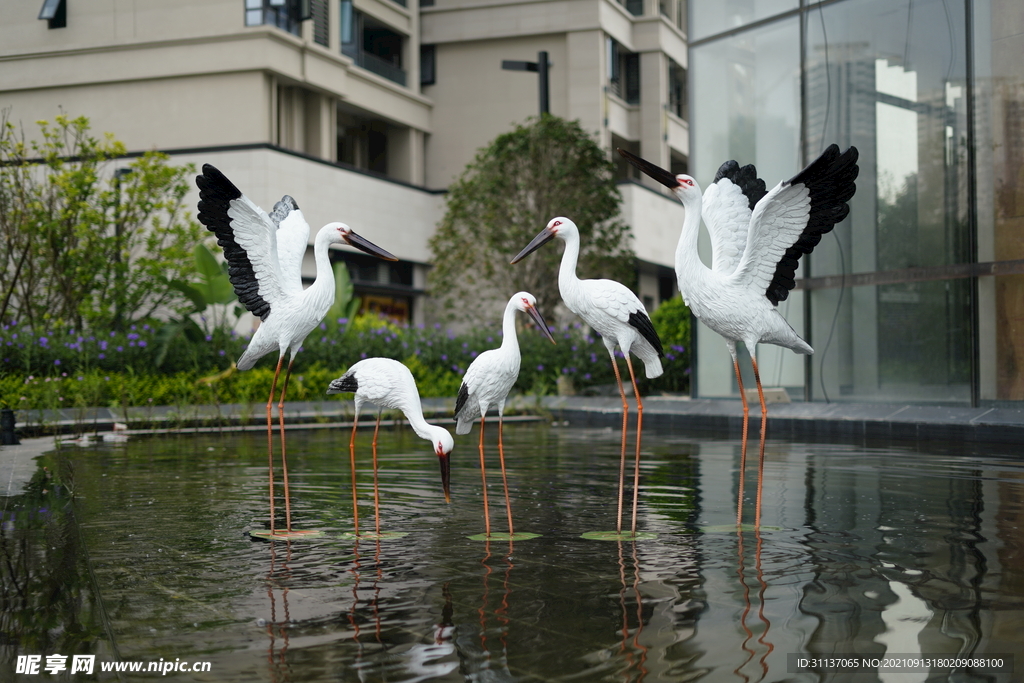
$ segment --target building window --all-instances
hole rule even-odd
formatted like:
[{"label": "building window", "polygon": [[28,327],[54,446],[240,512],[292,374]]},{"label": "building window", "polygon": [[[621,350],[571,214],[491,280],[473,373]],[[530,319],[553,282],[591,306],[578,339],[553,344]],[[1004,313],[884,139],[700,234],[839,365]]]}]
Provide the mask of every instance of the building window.
[{"label": "building window", "polygon": [[609,88],[611,92],[630,104],[639,104],[640,94],[639,54],[627,51],[621,44],[609,37],[607,43],[609,78]]},{"label": "building window", "polygon": [[304,3],[300,0],[245,0],[245,26],[271,25],[297,36],[301,34],[301,22],[307,17],[303,16],[303,4],[309,7],[309,3]]},{"label": "building window", "polygon": [[314,42],[326,48],[329,44],[329,23],[328,0],[311,0],[310,5],[310,11],[313,22],[314,30]]},{"label": "building window", "polygon": [[624,6],[629,13],[635,16],[643,16],[643,4],[644,0],[618,0],[621,5]]},{"label": "building window", "polygon": [[420,45],[420,85],[422,86],[435,84],[436,80],[436,45]]},{"label": "building window", "polygon": [[687,103],[687,77],[686,70],[674,61],[670,59],[668,73],[668,85],[669,91],[668,96],[669,106],[669,110],[678,117],[685,120],[688,118]]},{"label": "building window", "polygon": [[66,12],[67,0],[45,0],[41,8],[38,20],[48,20],[48,29],[62,28],[66,27]]},{"label": "building window", "polygon": [[688,0],[676,0],[677,5],[676,10],[676,15],[675,19],[676,25],[684,34],[688,34]]},{"label": "building window", "polygon": [[402,67],[402,60],[405,38],[382,23],[355,9],[351,0],[341,0],[340,7],[342,53],[352,58],[356,65],[403,86],[407,84],[406,72]]},{"label": "building window", "polygon": [[384,175],[388,174],[388,125],[383,121],[367,118],[339,109],[337,119],[338,123],[337,140],[337,157],[338,161],[356,168]]}]

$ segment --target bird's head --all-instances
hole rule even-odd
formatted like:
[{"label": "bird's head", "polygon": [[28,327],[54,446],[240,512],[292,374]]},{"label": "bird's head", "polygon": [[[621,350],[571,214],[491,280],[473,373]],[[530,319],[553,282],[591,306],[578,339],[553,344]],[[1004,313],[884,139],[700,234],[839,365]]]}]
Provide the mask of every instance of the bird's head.
[{"label": "bird's head", "polygon": [[446,502],[450,504],[450,454],[454,447],[454,441],[451,435],[446,429],[438,427],[434,430],[434,434],[431,440],[436,455],[438,456],[441,475],[442,485]]},{"label": "bird's head", "polygon": [[692,196],[700,197],[700,188],[693,177],[685,174],[674,175],[670,172],[619,147],[618,152],[631,164],[653,179],[672,190],[681,201],[685,202]]},{"label": "bird's head", "polygon": [[536,307],[536,300],[534,296],[528,292],[522,291],[514,294],[510,301],[518,311],[527,313],[537,325],[539,329],[554,345],[555,341],[542,315]]},{"label": "bird's head", "polygon": [[344,243],[362,251],[387,261],[398,261],[399,259],[392,254],[359,235],[346,224],[339,222],[332,222],[323,227],[321,232],[326,233],[329,243]]},{"label": "bird's head", "polygon": [[544,244],[556,237],[565,240],[570,234],[578,234],[578,229],[573,221],[565,217],[557,217],[550,220],[544,229],[510,262],[514,264],[521,260]]}]

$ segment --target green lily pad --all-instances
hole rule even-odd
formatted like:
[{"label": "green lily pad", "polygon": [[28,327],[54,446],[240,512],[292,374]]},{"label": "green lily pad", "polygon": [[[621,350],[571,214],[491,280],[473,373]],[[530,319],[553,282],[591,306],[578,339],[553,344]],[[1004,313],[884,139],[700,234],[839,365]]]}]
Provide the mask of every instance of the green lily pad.
[{"label": "green lily pad", "polygon": [[720,525],[711,525],[698,528],[700,533],[730,533],[738,531],[779,531],[784,529],[782,527],[761,525],[760,527],[750,524],[734,525],[736,524],[724,524]]},{"label": "green lily pad", "polygon": [[581,535],[581,538],[590,540],[613,541],[624,541],[651,540],[656,538],[657,534],[649,532],[613,531],[601,531],[597,532],[587,532]]},{"label": "green lily pad", "polygon": [[353,532],[345,532],[339,535],[341,538],[353,540],[382,540],[402,538],[408,535],[408,532],[383,532],[379,533],[373,532],[360,532],[358,535]]},{"label": "green lily pad", "polygon": [[516,532],[510,535],[506,532],[501,533],[493,533],[489,535],[485,534],[478,534],[466,537],[475,541],[515,541],[528,540],[540,537],[540,534],[525,532]]},{"label": "green lily pad", "polygon": [[283,530],[275,530],[273,533],[269,530],[248,531],[250,536],[269,540],[297,540],[320,537],[325,532],[318,530],[293,530],[289,531]]}]

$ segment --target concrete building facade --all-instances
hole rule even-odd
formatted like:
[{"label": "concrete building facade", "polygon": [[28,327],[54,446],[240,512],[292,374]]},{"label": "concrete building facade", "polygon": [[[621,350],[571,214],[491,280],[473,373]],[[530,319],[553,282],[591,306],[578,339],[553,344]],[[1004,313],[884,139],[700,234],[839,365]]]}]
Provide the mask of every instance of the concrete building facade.
[{"label": "concrete building facade", "polygon": [[[51,119],[59,112],[88,116],[95,132],[112,131],[134,155],[154,148],[171,154],[175,163],[215,164],[259,205],[269,209],[285,192],[295,197],[314,231],[329,221],[342,220],[401,258],[393,265],[363,261],[356,252],[340,248],[333,255],[348,262],[358,294],[374,309],[410,322],[425,321],[426,275],[431,257],[427,242],[445,209],[443,190],[493,137],[537,112],[537,77],[500,69],[502,59],[534,59],[541,49],[551,54],[551,113],[579,120],[612,154],[612,146],[625,146],[667,166],[685,169],[689,152],[685,105],[685,3],[602,0],[505,1],[331,0],[111,0],[107,2],[0,0],[0,106],[31,132],[34,120]],[[652,307],[672,293],[671,256],[682,212],[671,200],[632,181],[623,167],[623,218],[633,227],[642,295]],[[310,252],[304,276],[315,273]]]}]

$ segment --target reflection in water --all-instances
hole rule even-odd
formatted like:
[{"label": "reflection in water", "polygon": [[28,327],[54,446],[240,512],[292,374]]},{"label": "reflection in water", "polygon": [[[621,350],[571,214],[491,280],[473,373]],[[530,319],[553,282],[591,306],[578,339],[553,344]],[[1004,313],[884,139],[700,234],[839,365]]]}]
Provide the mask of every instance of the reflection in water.
[{"label": "reflection in water", "polygon": [[[610,513],[602,503],[617,484],[618,443],[616,431],[519,427],[506,429],[505,438],[518,455],[508,473],[510,492],[521,520],[544,535],[528,542],[482,544],[464,537],[479,527],[480,494],[474,458],[452,462],[457,496],[448,507],[434,485],[436,473],[413,438],[401,431],[380,433],[381,513],[409,535],[399,539],[353,539],[346,435],[327,430],[289,433],[290,483],[295,524],[328,530],[324,537],[287,542],[251,542],[245,532],[265,519],[266,451],[257,434],[144,439],[120,449],[97,448],[46,457],[51,472],[73,464],[75,501],[43,476],[26,493],[4,500],[0,552],[0,680],[11,680],[18,654],[96,653],[100,661],[114,661],[113,642],[126,661],[181,657],[211,662],[216,681],[428,681],[501,680],[628,681],[818,681],[827,675],[787,671],[787,654],[853,652],[875,656],[916,645],[921,653],[970,654],[1014,652],[1024,625],[1024,465],[985,454],[920,453],[907,450],[768,442],[762,527],[756,532],[735,527],[739,443],[650,434],[646,439],[638,526],[657,538],[631,543],[586,541],[578,533],[607,525]],[[962,673],[961,680],[1010,681],[1009,674]]]},{"label": "reflection in water", "polygon": [[630,640],[629,615],[626,600],[627,585],[626,578],[626,566],[623,555],[623,543],[618,540],[618,559],[621,587],[619,592],[622,615],[622,640],[619,652],[627,667],[621,672],[625,680],[643,681],[647,673],[646,664],[648,648],[640,643],[640,639],[643,629],[643,604],[640,592],[640,571],[636,543],[631,543],[631,554],[633,569],[632,593],[636,604],[636,627],[633,631],[633,638]]},{"label": "reflection in water", "polygon": [[[291,619],[289,611],[287,582],[290,577],[288,562],[291,556],[291,541],[285,541],[285,556],[281,561],[280,567],[275,566],[277,559],[277,545],[272,539],[269,543],[270,551],[270,565],[266,580],[267,591],[270,607],[270,619],[265,623],[268,639],[267,662],[271,680],[275,682],[292,680],[286,655],[288,648],[288,630]],[[277,591],[280,591],[283,619],[278,621]]]},{"label": "reflection in water", "polygon": [[[755,527],[753,532],[756,540],[754,557],[755,563],[755,574],[758,585],[757,599],[758,603],[757,617],[762,626],[760,635],[755,641],[762,651],[758,661],[760,670],[758,678],[753,680],[762,681],[767,677],[769,670],[767,659],[775,647],[767,639],[771,625],[764,612],[767,587],[762,568],[762,553],[763,537],[759,527]],[[748,625],[747,620],[752,607],[745,568],[744,535],[743,530],[737,527],[737,577],[742,588],[743,610],[740,617],[740,624],[745,636],[740,648],[748,656],[733,672],[747,682],[753,679],[742,671],[759,653],[749,644],[754,638],[754,633]]]}]

